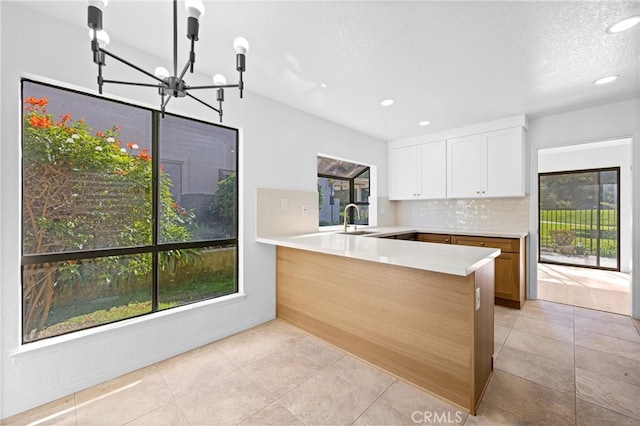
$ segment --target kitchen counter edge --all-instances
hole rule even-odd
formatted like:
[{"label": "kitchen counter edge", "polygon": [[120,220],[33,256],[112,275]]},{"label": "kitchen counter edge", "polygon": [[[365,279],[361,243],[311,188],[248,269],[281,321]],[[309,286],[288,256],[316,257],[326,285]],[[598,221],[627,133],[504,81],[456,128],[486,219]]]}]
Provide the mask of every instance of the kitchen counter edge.
[{"label": "kitchen counter edge", "polygon": [[453,275],[467,276],[497,257],[502,253],[499,249],[479,247],[439,244],[378,238],[369,238],[369,236],[382,236],[386,234],[393,235],[414,232],[405,228],[397,228],[392,232],[387,228],[380,228],[380,233],[363,236],[324,232],[299,235],[284,235],[257,237],[256,241],[261,243],[356,259]]}]

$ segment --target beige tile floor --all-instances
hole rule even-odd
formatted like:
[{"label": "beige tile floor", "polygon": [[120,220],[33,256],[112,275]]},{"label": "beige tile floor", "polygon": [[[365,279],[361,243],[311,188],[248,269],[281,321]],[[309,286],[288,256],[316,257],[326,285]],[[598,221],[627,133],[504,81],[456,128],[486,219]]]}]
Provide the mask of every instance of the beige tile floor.
[{"label": "beige tile floor", "polygon": [[542,301],[528,301],[521,311],[495,306],[495,370],[476,416],[468,416],[452,406],[336,349],[280,320],[274,321],[4,420],[2,425],[237,425],[392,425],[437,424],[492,425],[498,424],[565,425],[638,425],[640,420],[640,335],[633,320],[624,316]]},{"label": "beige tile floor", "polygon": [[630,315],[630,275],[626,273],[561,265],[545,264],[539,263],[538,268],[538,298],[544,300],[626,315]]}]

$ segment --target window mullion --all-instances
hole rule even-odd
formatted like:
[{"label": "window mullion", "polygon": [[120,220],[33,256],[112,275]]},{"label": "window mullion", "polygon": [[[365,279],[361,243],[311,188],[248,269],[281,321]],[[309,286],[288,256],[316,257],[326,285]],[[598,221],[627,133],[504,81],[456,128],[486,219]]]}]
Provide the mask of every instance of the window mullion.
[{"label": "window mullion", "polygon": [[154,249],[152,253],[152,312],[158,312],[159,286],[159,255],[158,251],[159,237],[160,210],[159,205],[159,172],[158,174],[160,153],[159,146],[159,113],[156,111],[152,111],[152,153],[151,157],[152,161],[152,244]]}]

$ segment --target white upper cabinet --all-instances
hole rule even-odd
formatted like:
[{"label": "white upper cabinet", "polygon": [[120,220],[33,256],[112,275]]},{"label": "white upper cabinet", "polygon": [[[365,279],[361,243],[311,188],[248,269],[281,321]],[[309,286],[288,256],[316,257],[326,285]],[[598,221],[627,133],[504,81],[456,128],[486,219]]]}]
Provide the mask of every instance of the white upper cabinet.
[{"label": "white upper cabinet", "polygon": [[481,192],[486,186],[486,175],[482,171],[487,167],[483,164],[485,157],[481,135],[473,135],[447,140],[447,190],[449,197],[458,198],[462,198],[477,197],[481,196]]},{"label": "white upper cabinet", "polygon": [[389,199],[396,200],[439,199],[446,198],[446,140],[416,145],[389,149]]},{"label": "white upper cabinet", "polygon": [[505,197],[525,196],[525,174],[524,131],[522,127],[516,127],[507,129],[447,140],[447,195],[451,198]]},{"label": "white upper cabinet", "polygon": [[487,151],[486,159],[487,163],[486,184],[486,196],[497,197],[525,196],[525,192],[526,166],[525,167],[524,136],[524,130],[520,127],[516,128],[508,129],[488,133],[483,136]]},{"label": "white upper cabinet", "polygon": [[527,147],[525,138],[527,125],[526,115],[518,115],[501,119],[419,136],[388,142],[389,164],[389,200],[421,200],[451,198],[511,197],[525,196],[527,188]]}]

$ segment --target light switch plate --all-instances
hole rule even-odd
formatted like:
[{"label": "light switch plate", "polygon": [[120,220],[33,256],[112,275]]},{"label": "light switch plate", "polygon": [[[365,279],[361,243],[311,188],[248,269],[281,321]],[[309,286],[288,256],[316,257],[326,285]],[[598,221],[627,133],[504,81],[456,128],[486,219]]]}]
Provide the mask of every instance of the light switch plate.
[{"label": "light switch plate", "polygon": [[281,210],[287,210],[288,208],[288,199],[286,198],[281,198]]},{"label": "light switch plate", "polygon": [[480,307],[480,288],[476,288],[475,291],[475,310],[478,310]]},{"label": "light switch plate", "polygon": [[304,204],[302,206],[302,215],[307,215],[308,211],[308,205]]}]

